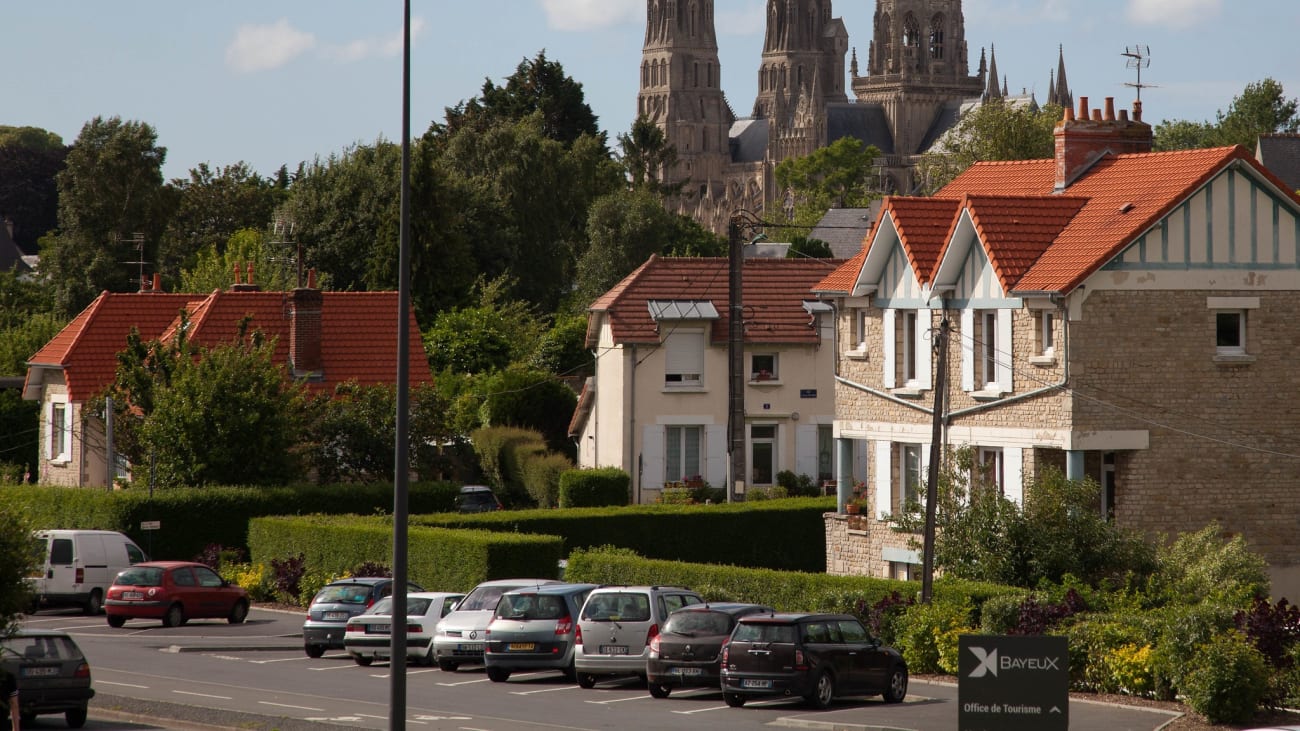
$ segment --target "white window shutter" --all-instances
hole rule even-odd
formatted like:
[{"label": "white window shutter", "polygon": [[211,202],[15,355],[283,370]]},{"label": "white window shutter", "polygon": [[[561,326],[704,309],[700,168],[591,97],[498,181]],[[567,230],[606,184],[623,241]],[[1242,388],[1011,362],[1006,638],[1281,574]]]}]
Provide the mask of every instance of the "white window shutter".
[{"label": "white window shutter", "polygon": [[1014,361],[1012,327],[1013,311],[1009,309],[998,309],[997,314],[997,382],[1002,391],[1009,393],[1013,391],[1013,365]]},{"label": "white window shutter", "polygon": [[875,444],[875,490],[876,512],[878,519],[884,519],[891,511],[892,482],[891,477],[891,461],[892,443],[884,440],[877,440]]},{"label": "white window shutter", "polygon": [[665,479],[665,468],[664,464],[666,444],[665,439],[665,425],[648,425],[643,428],[641,451],[641,488],[646,489],[662,489]]},{"label": "white window shutter", "polygon": [[794,431],[795,443],[795,458],[793,470],[796,474],[806,475],[815,480],[818,474],[818,426],[814,424],[801,424],[795,427]]},{"label": "white window shutter", "polygon": [[969,392],[974,390],[975,352],[975,340],[974,336],[975,324],[974,309],[967,308],[962,310],[960,323],[961,335],[961,387],[963,391]]},{"label": "white window shutter", "polygon": [[1023,449],[1018,447],[1004,447],[1003,452],[1003,483],[1004,496],[1018,505],[1023,505],[1023,485],[1022,462]]},{"label": "white window shutter", "polygon": [[706,425],[704,429],[703,462],[704,478],[712,487],[720,487],[725,486],[728,463],[726,451],[727,437],[725,425]]},{"label": "white window shutter", "polygon": [[930,332],[933,325],[930,310],[922,309],[917,312],[916,341],[913,345],[917,366],[916,379],[918,387],[924,389],[929,389],[933,381],[932,368],[933,337],[937,337],[937,333]]},{"label": "white window shutter", "polygon": [[896,325],[896,309],[885,309],[882,316],[882,386],[887,389],[894,388],[896,384],[895,375],[897,369],[895,361],[896,355],[895,339],[896,335],[895,329]]},{"label": "white window shutter", "polygon": [[931,446],[928,442],[921,445],[920,462],[920,483],[918,487],[918,500],[923,507],[926,503],[926,498],[928,493],[929,469],[931,450]]}]

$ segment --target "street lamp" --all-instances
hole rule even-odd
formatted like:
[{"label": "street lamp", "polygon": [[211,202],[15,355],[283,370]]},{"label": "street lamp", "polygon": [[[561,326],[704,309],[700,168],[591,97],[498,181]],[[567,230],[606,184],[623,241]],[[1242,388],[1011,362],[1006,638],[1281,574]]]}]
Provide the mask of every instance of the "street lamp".
[{"label": "street lamp", "polygon": [[743,239],[744,235],[768,224],[747,210],[737,209],[730,218],[728,228],[729,262],[729,334],[728,449],[730,469],[727,487],[727,502],[735,502],[741,485],[746,483],[747,462],[745,451],[745,418],[743,357],[744,349],[743,303],[743,248],[767,237],[759,232],[746,243]]}]

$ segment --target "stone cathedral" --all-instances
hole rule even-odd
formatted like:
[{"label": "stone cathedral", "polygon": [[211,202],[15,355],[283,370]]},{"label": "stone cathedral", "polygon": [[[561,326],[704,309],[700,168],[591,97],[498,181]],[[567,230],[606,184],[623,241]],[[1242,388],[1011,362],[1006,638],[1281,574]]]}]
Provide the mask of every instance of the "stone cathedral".
[{"label": "stone cathedral", "polygon": [[[1004,79],[1000,85],[994,57],[981,52],[977,74],[970,75],[961,0],[878,0],[864,70],[841,19],[833,16],[831,0],[767,0],[766,33],[758,69],[758,92],[749,117],[737,117],[721,88],[713,0],[648,0],[647,25],[642,58],[637,112],[658,124],[677,153],[676,169],[660,171],[667,183],[688,180],[676,208],[721,234],[733,210],[743,208],[756,213],[782,203],[774,181],[774,166],[787,158],[806,155],[841,138],[854,137],[884,153],[878,167],[881,192],[906,193],[915,189],[912,170],[916,159],[956,122],[963,110],[992,97],[1008,97]],[[1048,102],[1072,106],[1062,56],[1050,86]]]}]

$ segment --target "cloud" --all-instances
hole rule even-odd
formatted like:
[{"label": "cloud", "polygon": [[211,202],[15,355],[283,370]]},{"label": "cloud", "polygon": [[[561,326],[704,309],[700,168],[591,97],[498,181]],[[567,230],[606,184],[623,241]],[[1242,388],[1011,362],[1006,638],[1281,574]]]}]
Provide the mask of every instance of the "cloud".
[{"label": "cloud", "polygon": [[1187,28],[1219,14],[1222,8],[1223,0],[1129,0],[1126,15],[1133,23],[1149,25],[1162,25],[1174,28]]},{"label": "cloud", "polygon": [[550,28],[562,31],[581,31],[594,30],[624,23],[644,22],[646,3],[642,0],[540,0]]},{"label": "cloud", "polygon": [[274,69],[287,63],[316,45],[316,39],[313,34],[297,30],[290,25],[287,19],[283,18],[271,25],[243,25],[238,28],[232,41],[226,49],[226,64],[238,72],[247,73]]},{"label": "cloud", "polygon": [[[403,37],[401,29],[388,36],[358,39],[342,44],[329,46],[323,49],[323,54],[342,62],[354,62],[373,57],[393,57],[399,55],[403,48]],[[427,28],[423,18],[417,17],[411,20],[411,35],[414,40]]]}]

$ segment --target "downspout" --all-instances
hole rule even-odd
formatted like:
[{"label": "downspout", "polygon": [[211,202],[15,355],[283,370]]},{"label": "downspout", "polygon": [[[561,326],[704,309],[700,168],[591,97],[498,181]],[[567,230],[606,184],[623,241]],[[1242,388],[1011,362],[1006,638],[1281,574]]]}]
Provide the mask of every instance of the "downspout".
[{"label": "downspout", "polygon": [[1064,388],[1068,384],[1069,378],[1069,320],[1068,313],[1058,300],[1058,312],[1062,313],[1064,344],[1063,359],[1064,363],[1062,377],[1058,382],[1021,394],[951,412],[947,415],[950,420],[954,418],[1009,404]]},{"label": "downspout", "polygon": [[639,455],[636,454],[636,413],[635,409],[636,401],[636,370],[638,365],[637,346],[634,342],[631,346],[631,361],[630,390],[627,443],[626,455],[628,460],[628,469],[633,481],[633,505],[639,505],[641,494],[641,475]]}]

